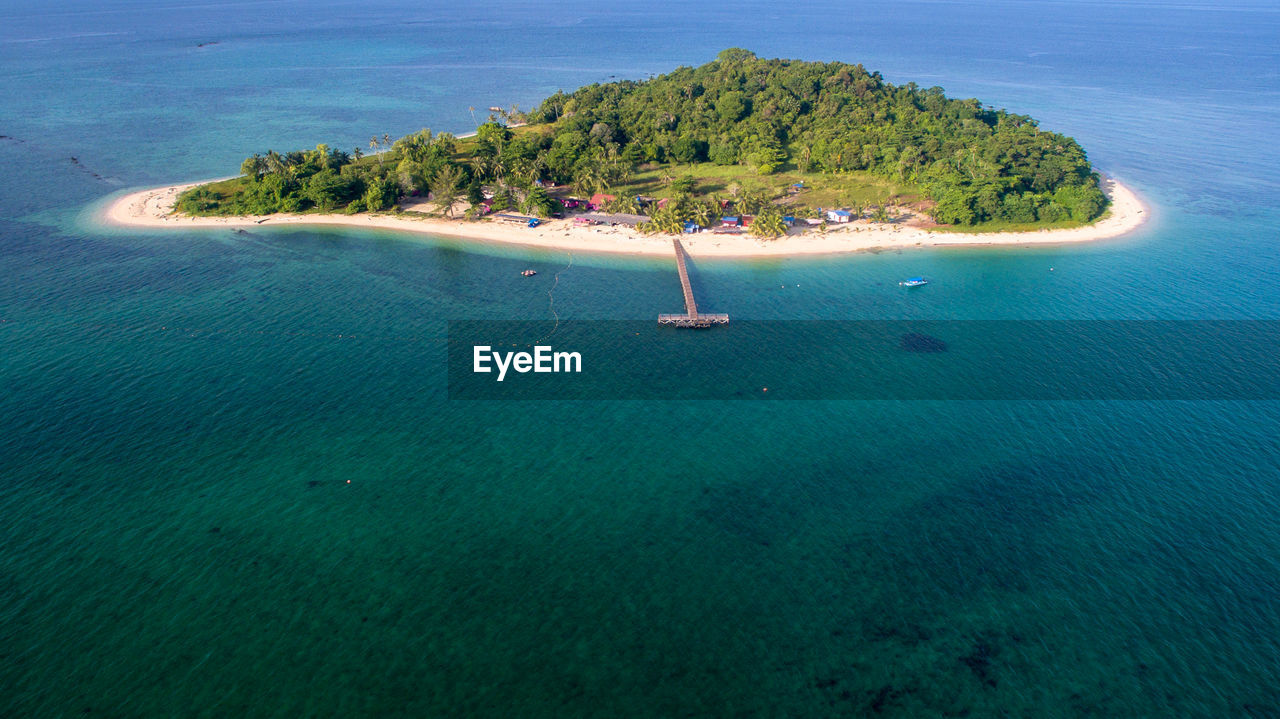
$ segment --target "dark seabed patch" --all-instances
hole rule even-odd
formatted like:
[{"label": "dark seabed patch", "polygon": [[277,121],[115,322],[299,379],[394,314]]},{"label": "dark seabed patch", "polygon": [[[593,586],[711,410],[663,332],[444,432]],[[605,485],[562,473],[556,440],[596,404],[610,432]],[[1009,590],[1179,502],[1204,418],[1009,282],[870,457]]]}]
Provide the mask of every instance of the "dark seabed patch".
[{"label": "dark seabed patch", "polygon": [[900,347],[903,351],[915,353],[939,353],[947,351],[947,343],[940,339],[926,334],[913,332],[905,334],[901,337]]}]

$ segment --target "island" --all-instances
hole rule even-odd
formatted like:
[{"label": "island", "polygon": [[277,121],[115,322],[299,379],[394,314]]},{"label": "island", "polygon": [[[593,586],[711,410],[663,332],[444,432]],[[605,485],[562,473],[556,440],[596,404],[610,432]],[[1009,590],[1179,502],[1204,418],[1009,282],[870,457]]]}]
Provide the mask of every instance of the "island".
[{"label": "island", "polygon": [[558,92],[527,112],[495,107],[473,134],[461,136],[424,130],[396,139],[384,134],[349,152],[321,144],[313,149],[255,154],[244,160],[236,177],[146,190],[118,198],[106,211],[107,220],[122,225],[178,226],[336,224],[402,229],[472,239],[589,251],[670,254],[672,237],[681,237],[691,256],[736,256],[832,253],[910,246],[1049,243],[1100,239],[1128,233],[1149,214],[1131,190],[1096,171],[1075,139],[1042,129],[1034,119],[987,106],[975,99],[949,99],[939,87],[894,85],[859,65],[762,58],[734,47],[701,67],[685,67],[645,80],[593,84],[570,93]]}]

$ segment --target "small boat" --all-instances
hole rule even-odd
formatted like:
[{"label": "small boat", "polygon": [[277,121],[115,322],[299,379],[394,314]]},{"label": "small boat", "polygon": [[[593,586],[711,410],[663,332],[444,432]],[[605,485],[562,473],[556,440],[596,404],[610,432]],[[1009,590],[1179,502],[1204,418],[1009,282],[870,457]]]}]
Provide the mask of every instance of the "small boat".
[{"label": "small boat", "polygon": [[527,269],[521,272],[522,276],[528,277],[533,276],[537,274],[535,270]]},{"label": "small boat", "polygon": [[928,284],[928,280],[922,277],[915,277],[899,282],[899,286],[910,287],[916,287]]}]

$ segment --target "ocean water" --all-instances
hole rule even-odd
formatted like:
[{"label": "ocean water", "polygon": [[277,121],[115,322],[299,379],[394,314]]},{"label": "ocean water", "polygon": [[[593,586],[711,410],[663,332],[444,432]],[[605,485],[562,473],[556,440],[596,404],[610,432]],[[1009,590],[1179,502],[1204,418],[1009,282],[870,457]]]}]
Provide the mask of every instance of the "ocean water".
[{"label": "ocean water", "polygon": [[[0,623],[0,716],[1109,716],[1268,717],[1280,715],[1280,450],[1274,401],[894,402],[449,401],[444,362],[448,319],[551,320],[552,308],[561,319],[649,319],[680,304],[671,263],[517,249],[347,229],[139,231],[102,228],[94,214],[109,197],[133,188],[230,174],[249,153],[314,145],[363,146],[372,134],[471,129],[489,105],[529,107],[554,90],[703,63],[729,45],[771,56],[860,62],[896,82],[915,81],[1024,113],[1080,140],[1098,166],[1141,192],[1154,219],[1128,238],[1078,247],[922,250],[817,259],[694,263],[700,306],[744,319],[1279,319],[1280,11],[1270,2],[879,2],[548,5],[497,2],[474,8],[416,2],[129,2],[0,5]],[[895,282],[920,273],[935,282],[908,294]]]}]

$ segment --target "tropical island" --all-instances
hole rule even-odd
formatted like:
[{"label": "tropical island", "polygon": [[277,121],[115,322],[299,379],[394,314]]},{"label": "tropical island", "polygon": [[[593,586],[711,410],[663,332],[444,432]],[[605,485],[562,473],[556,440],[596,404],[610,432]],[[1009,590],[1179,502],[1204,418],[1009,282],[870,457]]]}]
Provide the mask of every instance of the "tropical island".
[{"label": "tropical island", "polygon": [[571,93],[558,92],[528,112],[492,108],[488,120],[467,137],[424,130],[393,141],[386,134],[348,152],[321,144],[312,149],[251,155],[234,178],[133,194],[117,202],[108,217],[125,224],[301,222],[372,225],[530,244],[635,252],[669,252],[669,240],[645,243],[644,237],[683,235],[694,254],[778,254],[843,251],[899,244],[1016,243],[1091,239],[1122,234],[1144,220],[1142,206],[1126,188],[1100,177],[1075,139],[1040,129],[1035,119],[984,106],[979,100],[947,98],[941,88],[891,84],[859,65],[760,58],[736,47],[697,68],[682,67],[653,79],[588,85]]}]

